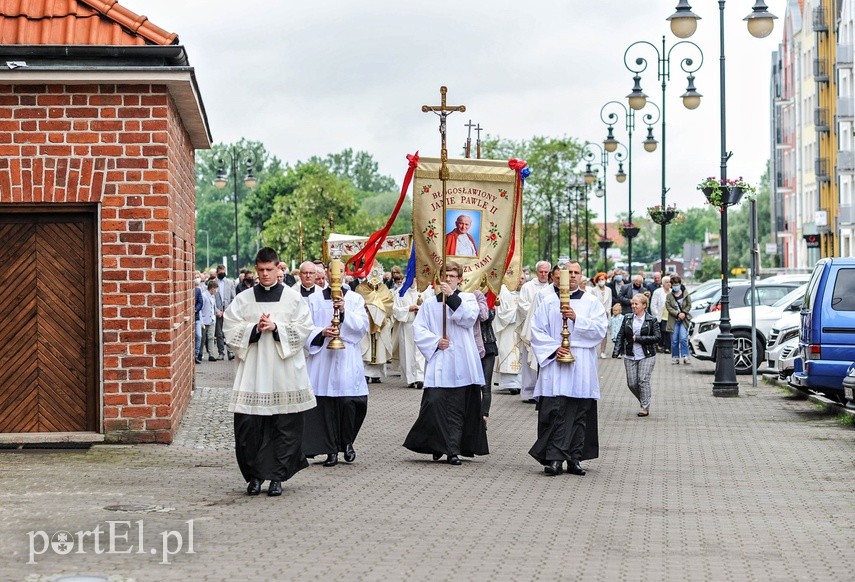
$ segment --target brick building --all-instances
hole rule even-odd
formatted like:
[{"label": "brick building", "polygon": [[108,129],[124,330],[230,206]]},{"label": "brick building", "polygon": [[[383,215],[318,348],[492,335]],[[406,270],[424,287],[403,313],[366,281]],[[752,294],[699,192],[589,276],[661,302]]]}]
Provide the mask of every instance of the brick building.
[{"label": "brick building", "polygon": [[0,356],[0,442],[101,440],[169,443],[189,399],[193,378],[193,269],[195,250],[195,150],[211,147],[210,133],[194,72],[178,39],[112,0],[35,0],[11,2],[0,0],[0,261],[5,283],[0,298],[0,317],[6,333]]}]

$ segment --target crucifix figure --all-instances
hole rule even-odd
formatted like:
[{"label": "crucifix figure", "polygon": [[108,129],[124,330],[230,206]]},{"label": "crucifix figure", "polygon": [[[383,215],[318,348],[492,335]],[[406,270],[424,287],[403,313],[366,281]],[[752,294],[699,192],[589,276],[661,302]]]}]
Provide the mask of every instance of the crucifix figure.
[{"label": "crucifix figure", "polygon": [[476,125],[471,123],[471,118],[468,123],[463,125],[468,128],[466,143],[465,146],[465,158],[469,159],[471,156],[471,133],[472,129]]},{"label": "crucifix figure", "polygon": [[475,128],[476,132],[476,145],[477,159],[481,159],[481,145],[480,134],[482,130],[479,123]]},{"label": "crucifix figure", "polygon": [[[447,87],[441,86],[440,90],[441,96],[441,104],[437,106],[422,105],[422,112],[432,112],[439,116],[440,120],[439,130],[441,135],[441,164],[439,174],[442,186],[442,203],[441,226],[443,235],[446,231],[446,204],[447,182],[449,178],[449,171],[447,165],[448,156],[447,151],[446,128],[446,119],[452,112],[465,112],[465,106],[449,106],[446,102]],[[441,280],[445,282],[445,269],[447,260],[446,247],[442,243],[442,275]],[[446,325],[447,322],[445,298],[443,298],[443,338],[447,338]]]}]

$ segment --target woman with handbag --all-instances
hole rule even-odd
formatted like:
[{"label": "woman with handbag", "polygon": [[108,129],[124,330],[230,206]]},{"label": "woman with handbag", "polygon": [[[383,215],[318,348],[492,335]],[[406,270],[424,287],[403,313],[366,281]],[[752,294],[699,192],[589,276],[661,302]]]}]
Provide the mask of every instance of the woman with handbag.
[{"label": "woman with handbag", "polygon": [[651,377],[655,364],[656,348],[661,336],[658,319],[647,312],[648,298],[643,294],[636,294],[631,300],[631,313],[625,315],[618,332],[612,357],[616,359],[622,350],[628,387],[640,404],[639,417],[648,417],[652,393]]},{"label": "woman with handbag", "polygon": [[671,275],[671,282],[672,286],[671,293],[666,296],[665,307],[668,313],[667,331],[671,333],[671,346],[672,364],[679,364],[681,359],[685,365],[690,365],[688,347],[688,329],[691,318],[691,298],[682,284],[681,278],[677,275]]}]

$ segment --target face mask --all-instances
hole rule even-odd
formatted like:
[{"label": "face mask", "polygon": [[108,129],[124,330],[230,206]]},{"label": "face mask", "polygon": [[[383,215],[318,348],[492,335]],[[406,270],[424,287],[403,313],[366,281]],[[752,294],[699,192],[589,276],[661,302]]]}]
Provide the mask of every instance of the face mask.
[{"label": "face mask", "polygon": [[623,279],[621,275],[617,275],[619,276],[615,276],[614,279],[617,282],[622,282]]},{"label": "face mask", "polygon": [[218,273],[217,276],[217,278],[221,280],[225,278],[225,273]]},{"label": "face mask", "polygon": [[605,281],[601,279],[601,280],[598,281],[597,285],[600,287],[604,287],[605,285]]},{"label": "face mask", "polygon": [[673,287],[672,288],[672,292],[677,294],[681,293],[681,289],[679,286],[675,286]]}]

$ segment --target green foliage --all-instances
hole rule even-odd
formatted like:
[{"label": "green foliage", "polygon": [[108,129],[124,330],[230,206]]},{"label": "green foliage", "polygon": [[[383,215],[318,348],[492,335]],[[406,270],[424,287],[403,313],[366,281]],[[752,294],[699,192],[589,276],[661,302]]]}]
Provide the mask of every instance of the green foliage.
[{"label": "green foliage", "polygon": [[701,282],[716,278],[720,278],[721,272],[721,262],[718,258],[710,256],[705,256],[702,260],[700,268],[695,273],[695,281]]},{"label": "green foliage", "polygon": [[356,225],[365,225],[365,214],[357,211],[356,190],[349,181],[336,176],[325,167],[315,163],[304,163],[271,180],[269,187],[273,196],[273,211],[269,219],[265,221],[262,236],[262,243],[278,249],[284,261],[298,260],[300,253],[299,230],[302,223],[303,236],[302,255],[304,260],[321,257],[322,230],[329,232],[329,218],[333,219],[338,231],[347,232]]},{"label": "green foliage", "polygon": [[[523,200],[523,216],[524,264],[532,264],[541,259],[553,261],[564,251],[558,247],[558,228],[565,235],[564,239],[569,241],[568,217],[565,211],[568,206],[572,206],[574,212],[580,210],[568,189],[569,178],[580,161],[584,145],[575,139],[567,137],[557,138],[538,136],[525,140],[510,140],[487,136],[482,142],[483,157],[490,159],[503,159],[518,158],[526,161],[533,172],[526,181]],[[594,232],[590,239],[594,245],[597,238]]]},{"label": "green foliage", "polygon": [[316,164],[324,167],[331,171],[333,175],[349,180],[359,192],[357,196],[359,201],[373,193],[392,192],[398,189],[394,177],[379,175],[379,165],[368,152],[362,151],[354,152],[351,148],[347,148],[336,154],[329,154],[323,158],[315,156],[309,158],[308,163]]}]

